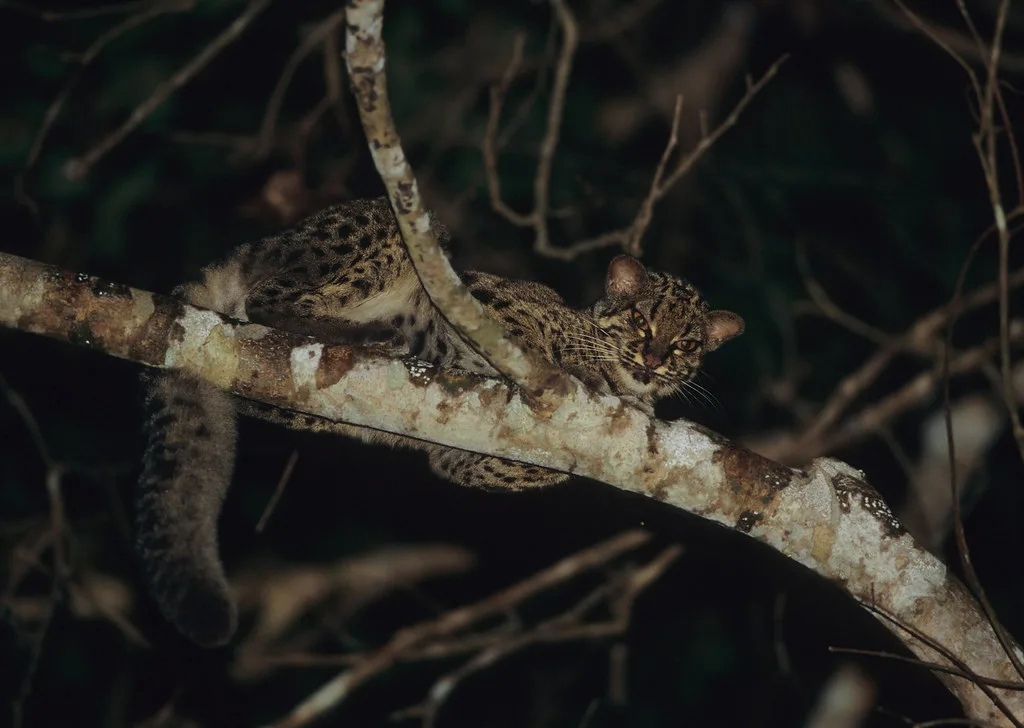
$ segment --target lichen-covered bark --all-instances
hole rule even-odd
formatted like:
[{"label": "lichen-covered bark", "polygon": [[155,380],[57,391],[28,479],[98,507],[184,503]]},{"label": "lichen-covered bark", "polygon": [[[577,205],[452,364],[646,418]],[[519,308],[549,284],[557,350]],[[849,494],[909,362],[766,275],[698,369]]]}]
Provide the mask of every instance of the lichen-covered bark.
[{"label": "lichen-covered bark", "polygon": [[[857,600],[943,645],[974,673],[1001,681],[1016,677],[977,604],[943,564],[912,540],[860,472],[838,461],[821,459],[804,471],[791,470],[736,445],[693,423],[657,421],[609,396],[595,396],[573,383],[556,407],[540,410],[504,382],[455,372],[440,371],[421,362],[392,360],[370,350],[320,344],[309,338],[242,323],[156,295],[0,253],[0,324],[56,338],[150,366],[186,369],[240,395],[320,416],[583,475],[625,490],[635,491],[750,535],[843,587]],[[962,678],[940,675],[973,719],[1005,724],[987,693]],[[937,653],[886,619],[881,620],[923,660],[945,662]],[[1024,716],[1024,694],[992,689],[1014,715]]]}]

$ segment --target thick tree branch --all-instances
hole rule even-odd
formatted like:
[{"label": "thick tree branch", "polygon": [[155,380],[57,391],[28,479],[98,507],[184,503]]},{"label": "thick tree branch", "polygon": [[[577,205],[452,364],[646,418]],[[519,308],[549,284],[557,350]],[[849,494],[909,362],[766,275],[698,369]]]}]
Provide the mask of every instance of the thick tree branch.
[{"label": "thick tree branch", "polygon": [[[239,322],[159,296],[0,253],[0,324],[55,338],[151,366],[187,370],[237,394],[279,406],[460,448],[515,459],[585,476],[659,500],[747,534],[836,583],[867,607],[923,661],[950,663],[915,634],[943,647],[971,672],[993,681],[1017,678],[979,606],[943,564],[913,540],[858,471],[836,460],[817,459],[803,472],[767,460],[692,423],[655,421],[611,396],[595,396],[574,382],[561,403],[541,416],[527,406],[519,390],[501,381],[441,370],[419,362],[391,360],[366,349],[324,345],[306,337]],[[971,719],[1002,725],[1008,721],[982,690],[961,676],[937,675],[958,698]],[[990,689],[1011,715],[1024,716],[1024,693]]]}]

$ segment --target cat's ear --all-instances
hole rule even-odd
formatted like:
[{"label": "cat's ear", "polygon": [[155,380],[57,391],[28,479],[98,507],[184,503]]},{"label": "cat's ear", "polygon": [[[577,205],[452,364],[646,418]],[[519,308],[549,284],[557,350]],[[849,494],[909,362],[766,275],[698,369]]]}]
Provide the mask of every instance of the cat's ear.
[{"label": "cat's ear", "polygon": [[715,310],[708,313],[707,318],[707,330],[705,350],[712,351],[727,341],[743,333],[745,326],[743,319],[738,315],[732,312],[723,310]]},{"label": "cat's ear", "polygon": [[612,296],[633,295],[640,291],[647,282],[648,276],[646,269],[637,259],[627,255],[618,255],[610,262],[606,280],[606,294]]}]

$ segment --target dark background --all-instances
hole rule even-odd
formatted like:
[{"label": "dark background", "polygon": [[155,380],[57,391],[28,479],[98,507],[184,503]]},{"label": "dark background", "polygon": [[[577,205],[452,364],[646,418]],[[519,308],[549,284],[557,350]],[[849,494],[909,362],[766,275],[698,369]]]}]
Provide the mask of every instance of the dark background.
[{"label": "dark background", "polygon": [[[660,414],[689,417],[765,452],[806,427],[837,385],[880,345],[823,315],[808,293],[809,275],[841,309],[886,335],[897,335],[950,297],[968,249],[992,223],[992,209],[971,140],[978,112],[964,71],[885,1],[653,2],[627,26],[627,3],[572,3],[584,38],[575,60],[552,178],[553,236],[559,246],[629,223],[644,196],[668,135],[673,94],[684,93],[683,149],[698,140],[697,108],[721,121],[743,93],[745,74],[758,77],[784,53],[791,57],[730,130],[660,204],[644,240],[646,263],[690,278],[714,305],[741,313],[748,332],[708,360],[702,381],[720,404],[667,402]],[[283,431],[257,422],[242,425],[238,473],[223,516],[223,553],[230,573],[268,563],[329,564],[395,544],[451,543],[475,555],[474,569],[395,590],[337,625],[327,604],[300,623],[322,653],[373,648],[400,628],[485,596],[583,547],[632,527],[650,528],[655,540],[617,567],[681,542],[684,556],[639,599],[628,633],[628,700],[621,706],[608,699],[609,642],[597,641],[528,649],[461,684],[440,716],[439,726],[801,725],[830,675],[850,658],[828,652],[830,646],[900,651],[886,631],[838,590],[751,540],[592,481],[516,496],[469,491],[433,478],[422,456]],[[272,90],[298,43],[338,4],[273,2],[240,37],[79,179],[67,167],[124,121],[136,106],[243,11],[244,2],[201,0],[123,33],[82,69],[75,57],[144,4],[97,16],[48,20],[29,7],[0,2],[1,55],[7,72],[0,119],[2,250],[164,293],[234,245],[280,229],[329,202],[381,193],[343,77],[341,99],[312,114],[325,95],[325,53],[318,47],[299,65],[264,149],[256,138]],[[281,668],[249,682],[232,677],[233,647],[206,653],[189,645],[164,623],[142,591],[130,548],[131,495],[141,448],[138,366],[18,332],[0,333],[0,541],[5,589],[0,607],[0,694],[20,706],[23,725],[57,725],[64,710],[83,726],[148,725],[255,725],[280,716],[337,672],[337,668]],[[505,197],[517,210],[528,210],[560,36],[545,2],[391,1],[384,21],[395,118],[426,198],[453,233],[455,265],[545,281],[579,304],[597,297],[612,247],[564,263],[531,253],[532,234],[504,222],[488,205],[480,145],[487,122],[489,90],[508,64],[515,33],[525,33],[524,66],[509,90],[502,127],[517,119],[499,162]],[[1024,495],[1020,457],[1004,421],[969,473],[966,527],[981,580],[1012,634],[1024,634],[1021,562]],[[836,452],[789,453],[792,461],[832,453],[862,468],[898,512],[903,507],[927,422],[942,410],[935,392],[876,433]],[[868,725],[887,726],[960,715],[954,699],[921,669],[873,658],[857,659],[879,691]],[[16,399],[23,399],[53,460],[61,463],[72,583],[102,584],[121,620],[149,641],[144,647],[108,616],[81,614],[63,586],[54,593],[46,464]],[[459,662],[427,662],[395,667],[367,686],[324,724],[419,725],[392,713],[422,700],[429,685]],[[1002,72],[1010,120],[1023,118],[1017,89],[1024,78],[1024,8],[1010,12]],[[899,357],[852,409],[880,400],[935,363],[933,357]],[[977,397],[1005,419],[989,366],[952,380],[952,398]],[[955,331],[954,347],[966,349],[996,335],[996,309],[973,312]],[[538,615],[556,614],[600,580],[601,573],[530,603]],[[292,452],[300,454],[283,499],[262,534],[253,530]],[[968,290],[994,281],[997,249],[989,239],[966,275]],[[930,21],[971,43],[953,3],[927,4]],[[1006,210],[1017,204],[1012,156],[1003,143],[1000,159]],[[36,160],[29,158],[50,104],[68,89]],[[980,34],[990,38],[996,2],[971,4]]]}]

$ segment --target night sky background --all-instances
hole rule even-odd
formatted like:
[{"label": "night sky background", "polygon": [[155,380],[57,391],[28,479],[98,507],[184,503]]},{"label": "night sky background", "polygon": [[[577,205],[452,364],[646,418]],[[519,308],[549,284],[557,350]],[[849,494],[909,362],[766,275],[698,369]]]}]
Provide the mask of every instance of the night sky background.
[{"label": "night sky background", "polygon": [[[701,107],[714,127],[743,95],[745,75],[759,77],[783,54],[790,57],[729,130],[659,204],[643,241],[645,263],[691,279],[714,305],[741,313],[748,330],[707,360],[702,380],[719,403],[671,401],[658,408],[665,418],[685,416],[770,455],[804,431],[844,377],[929,311],[948,302],[971,245],[992,225],[992,209],[972,142],[978,113],[965,72],[886,0],[759,0],[728,2],[571,2],[581,30],[552,175],[553,243],[562,246],[629,223],[646,192],[670,131],[674,95],[684,93],[682,149],[697,143]],[[837,588],[745,537],[645,499],[584,480],[536,493],[498,494],[466,490],[433,477],[419,453],[390,451],[243,420],[236,477],[222,518],[222,549],[229,572],[279,578],[291,569],[341,563],[386,549],[452,544],[475,563],[397,586],[363,603],[341,590],[310,609],[272,649],[334,654],[378,647],[399,629],[480,599],[605,538],[640,526],[653,532],[651,543],[525,604],[508,622],[534,624],[564,611],[598,585],[676,543],[686,550],[664,576],[639,596],[627,633],[613,640],[575,641],[525,649],[460,683],[438,716],[438,726],[784,726],[804,724],[830,675],[852,661],[877,690],[865,725],[891,726],[962,715],[948,691],[922,669],[890,661],[833,654],[830,646],[902,652],[898,642]],[[113,4],[100,13],[80,13],[86,4],[0,2],[0,55],[6,70],[0,117],[0,250],[164,294],[237,244],[270,234],[331,203],[384,192],[370,160],[334,43],[316,43],[296,67],[272,129],[260,136],[272,92],[294,52],[339,3],[274,1],[190,82],[175,90],[130,134],[78,176],[73,166],[249,6],[236,0]],[[142,446],[140,366],[39,337],[5,329],[0,338],[0,676],[1,724],[60,725],[69,710],[76,726],[258,725],[279,718],[342,668],[326,666],[279,667],[244,679],[236,668],[254,618],[247,607],[238,643],[215,652],[194,648],[164,622],[144,592],[130,546],[132,496]],[[398,128],[428,204],[452,232],[454,266],[540,280],[582,306],[598,297],[614,246],[562,262],[532,252],[532,233],[504,221],[489,205],[481,147],[491,91],[508,65],[516,34],[524,34],[523,63],[505,99],[499,169],[506,202],[527,212],[561,38],[547,2],[391,1],[384,12],[391,95]],[[998,391],[995,359],[951,382],[952,399],[980,402],[997,422],[966,477],[965,526],[979,576],[1010,633],[1024,637],[1024,469]],[[923,435],[942,409],[939,389],[874,432],[836,449],[787,450],[789,464],[830,453],[861,468],[899,514],[908,502],[908,482],[924,465]],[[397,712],[422,701],[432,684],[464,658],[398,664],[363,687],[322,725],[419,726],[421,720]],[[1024,71],[1024,8],[1018,2],[1008,17],[1001,74],[1008,117],[1021,130]],[[55,581],[47,468],[24,412],[28,411],[52,460],[60,464],[71,574]],[[884,399],[938,360],[932,354],[898,356],[848,413]],[[983,74],[971,37],[953,2],[918,4],[930,22],[967,48],[968,65]],[[976,346],[997,334],[997,309],[990,304],[967,314],[953,332],[956,351]],[[966,273],[966,291],[995,281],[998,251],[990,235]],[[1000,141],[1000,184],[1008,212],[1021,196],[1005,134]],[[262,533],[255,528],[292,453],[299,456],[283,496]],[[979,34],[990,39],[997,2],[970,2]],[[626,698],[613,697],[609,654],[625,652]],[[72,595],[89,587],[109,611],[89,614]],[[819,289],[857,325],[823,315]],[[107,34],[111,38],[83,65],[82,54]],[[946,541],[937,547],[955,568],[955,550]],[[1024,264],[1024,255],[1011,249],[1011,269]],[[50,124],[46,110],[66,93]],[[69,17],[40,16],[43,5]],[[1014,293],[1010,316],[1024,308]]]}]

